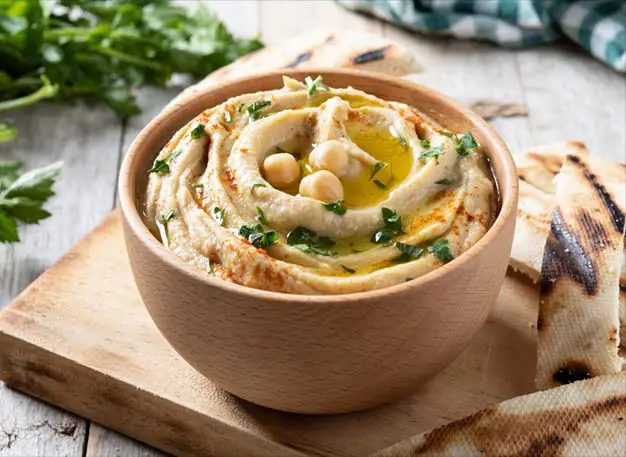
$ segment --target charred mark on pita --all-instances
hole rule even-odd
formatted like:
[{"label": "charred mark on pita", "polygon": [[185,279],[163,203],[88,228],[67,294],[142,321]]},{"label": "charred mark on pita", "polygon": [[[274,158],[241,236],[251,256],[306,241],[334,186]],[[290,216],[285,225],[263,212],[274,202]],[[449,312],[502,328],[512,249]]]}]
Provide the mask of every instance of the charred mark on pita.
[{"label": "charred mark on pita", "polygon": [[592,376],[587,365],[581,362],[575,361],[569,361],[566,365],[555,372],[552,379],[557,383],[563,385],[586,379],[590,379]]},{"label": "charred mark on pita", "polygon": [[306,52],[298,55],[293,61],[288,64],[287,64],[285,68],[294,68],[311,58],[312,54],[311,52]]},{"label": "charred mark on pita", "polygon": [[353,64],[362,64],[384,59],[386,51],[391,47],[389,45],[382,48],[370,51],[357,55],[353,60]]},{"label": "charred mark on pita", "polygon": [[568,155],[566,159],[578,166],[582,172],[585,178],[589,181],[596,192],[609,212],[613,225],[618,233],[623,234],[626,216],[621,210],[615,202],[612,195],[607,190],[605,186],[598,181],[598,177],[590,171],[580,158],[574,155]]},{"label": "charred mark on pita", "polygon": [[592,217],[587,210],[581,209],[578,213],[578,219],[584,230],[593,241],[592,247],[597,250],[610,246],[609,236],[603,226]]},{"label": "charred mark on pita", "polygon": [[587,255],[580,241],[567,225],[558,207],[553,212],[551,230],[547,240],[542,263],[542,272],[540,284],[540,295],[546,295],[551,292],[557,280],[563,276],[568,276],[583,286],[589,295],[593,295],[597,292],[598,284],[594,265]]}]

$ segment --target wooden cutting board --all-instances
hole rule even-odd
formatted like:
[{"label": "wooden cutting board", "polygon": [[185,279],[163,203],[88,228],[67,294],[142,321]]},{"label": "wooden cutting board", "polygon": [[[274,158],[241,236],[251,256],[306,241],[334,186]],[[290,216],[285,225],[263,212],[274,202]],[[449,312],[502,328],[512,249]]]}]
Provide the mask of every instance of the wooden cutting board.
[{"label": "wooden cutting board", "polygon": [[308,416],[284,413],[263,408],[233,397],[196,372],[182,360],[159,333],[143,306],[133,281],[124,246],[119,212],[114,212],[96,229],[0,313],[0,378],[11,386],[171,453],[182,456],[357,456],[362,457],[418,432],[461,418],[498,401],[532,391],[535,360],[535,330],[537,291],[526,279],[513,273],[509,274],[488,322],[458,359],[427,385],[417,386],[414,394],[393,404],[362,412],[333,416]]}]

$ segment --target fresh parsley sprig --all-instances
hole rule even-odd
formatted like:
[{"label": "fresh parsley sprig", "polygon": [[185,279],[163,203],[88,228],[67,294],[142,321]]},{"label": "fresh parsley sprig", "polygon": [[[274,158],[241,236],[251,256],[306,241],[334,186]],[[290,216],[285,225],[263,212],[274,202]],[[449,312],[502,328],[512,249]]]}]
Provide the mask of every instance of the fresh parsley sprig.
[{"label": "fresh parsley sprig", "polygon": [[384,244],[390,242],[395,237],[403,234],[403,232],[401,216],[391,209],[383,207],[381,211],[384,226],[377,229],[371,236],[370,241],[377,244]]},{"label": "fresh parsley sprig", "polygon": [[255,247],[259,249],[266,249],[279,239],[276,231],[263,231],[261,224],[255,224],[253,225],[244,225],[240,227],[238,235],[246,239]]},{"label": "fresh parsley sprig", "polygon": [[343,206],[342,202],[339,200],[336,201],[327,203],[322,203],[321,205],[330,212],[343,216],[347,213],[347,208]]},{"label": "fresh parsley sprig", "polygon": [[53,194],[52,187],[60,171],[62,164],[58,162],[41,168],[34,169],[25,173],[20,176],[21,162],[13,161],[0,161],[0,243],[20,241],[17,225],[18,221],[28,224],[36,224],[52,215],[42,207]]}]

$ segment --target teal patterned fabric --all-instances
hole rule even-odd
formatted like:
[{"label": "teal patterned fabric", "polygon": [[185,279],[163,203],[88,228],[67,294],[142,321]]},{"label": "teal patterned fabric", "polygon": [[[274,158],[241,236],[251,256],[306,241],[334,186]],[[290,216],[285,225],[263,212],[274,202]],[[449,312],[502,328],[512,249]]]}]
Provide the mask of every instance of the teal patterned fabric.
[{"label": "teal patterned fabric", "polygon": [[463,39],[479,39],[510,47],[524,47],[553,41],[562,36],[566,36],[583,47],[594,56],[621,72],[626,72],[626,0],[335,0],[344,7],[379,17],[403,27],[424,33],[454,36]]}]

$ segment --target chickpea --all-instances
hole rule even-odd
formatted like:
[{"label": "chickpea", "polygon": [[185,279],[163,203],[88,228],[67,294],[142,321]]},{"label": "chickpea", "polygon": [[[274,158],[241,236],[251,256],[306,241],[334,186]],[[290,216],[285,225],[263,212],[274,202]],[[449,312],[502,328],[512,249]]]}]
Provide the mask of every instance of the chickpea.
[{"label": "chickpea", "polygon": [[338,177],[329,171],[325,170],[321,170],[302,179],[299,187],[299,191],[301,195],[326,202],[330,202],[344,199],[344,192],[342,184]]},{"label": "chickpea", "polygon": [[285,153],[276,153],[265,158],[263,165],[263,169],[265,177],[270,184],[277,188],[284,188],[296,183],[300,176],[300,170],[299,165],[296,160],[291,154]]},{"label": "chickpea", "polygon": [[327,170],[339,177],[343,175],[347,172],[348,166],[350,161],[350,157],[346,148],[339,140],[328,140],[316,146],[310,154],[309,159],[310,162],[314,167]]}]

